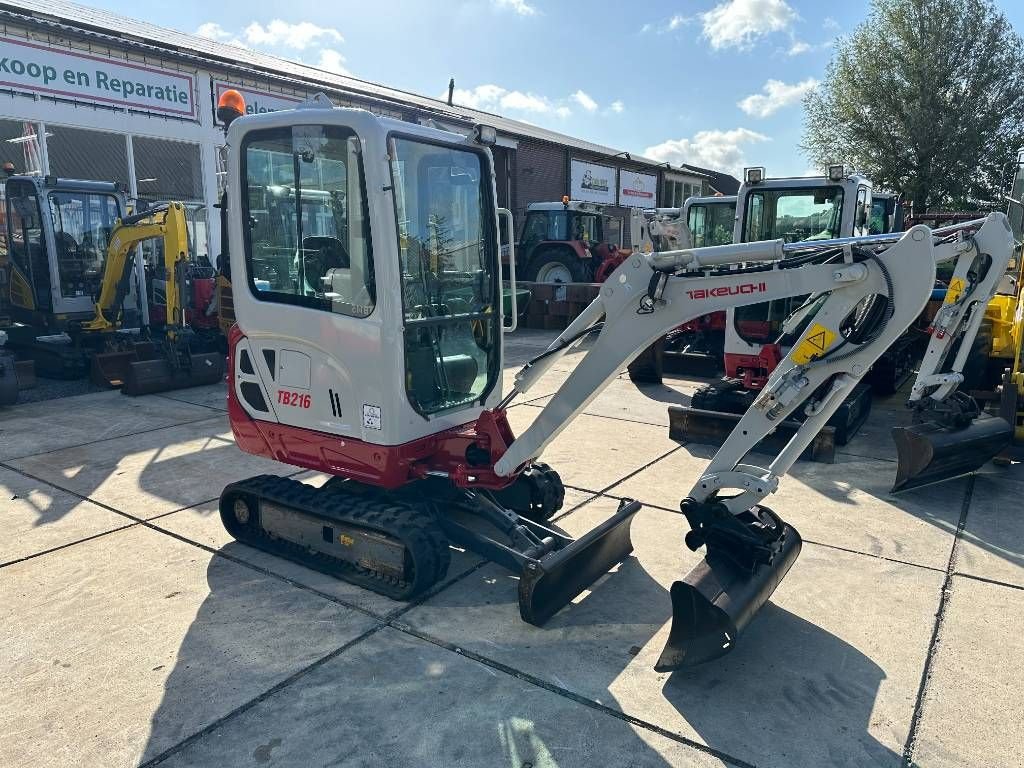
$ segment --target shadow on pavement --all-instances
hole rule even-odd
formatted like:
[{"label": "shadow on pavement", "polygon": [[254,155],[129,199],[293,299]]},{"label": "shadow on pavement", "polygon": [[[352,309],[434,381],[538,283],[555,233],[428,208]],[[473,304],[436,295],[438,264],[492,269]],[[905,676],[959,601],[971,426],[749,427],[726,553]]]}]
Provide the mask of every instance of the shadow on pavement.
[{"label": "shadow on pavement", "polygon": [[[355,644],[256,705],[217,725],[216,729],[171,756],[165,752],[361,634],[370,623],[345,617],[345,625],[317,627],[317,634],[332,636],[328,647],[315,649],[308,608],[299,618],[290,614],[288,605],[271,604],[258,592],[267,582],[259,578],[248,579],[222,558],[214,557],[206,572],[210,593],[199,609],[178,651],[140,761],[143,765],[160,757],[160,765],[273,766],[426,766],[594,766],[591,750],[598,744],[606,757],[595,764],[662,767],[672,765],[627,725],[452,651],[386,627]],[[643,571],[634,565],[626,571],[634,579],[642,578]],[[221,552],[236,555],[241,545],[229,544]],[[460,621],[460,611],[447,611],[450,621]],[[284,594],[309,595],[293,588]]]},{"label": "shadow on pavement", "polygon": [[875,739],[869,732],[874,703],[885,674],[878,665],[844,640],[772,603],[767,604],[752,623],[734,652],[714,662],[672,673],[661,693],[709,746],[766,765],[808,765],[798,755],[807,751],[793,741],[842,742],[844,750],[828,750],[827,766],[898,766],[902,757]]}]

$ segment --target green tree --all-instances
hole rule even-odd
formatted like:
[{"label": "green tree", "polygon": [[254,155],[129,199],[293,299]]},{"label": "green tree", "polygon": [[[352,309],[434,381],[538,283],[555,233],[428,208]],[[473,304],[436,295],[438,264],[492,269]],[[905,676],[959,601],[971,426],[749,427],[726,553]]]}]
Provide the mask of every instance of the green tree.
[{"label": "green tree", "polygon": [[1024,142],[1024,42],[990,0],[873,0],[868,18],[847,37],[839,39],[823,83],[805,98],[804,153],[815,164],[851,163],[871,177],[877,186],[903,192],[918,211],[943,207],[973,207],[998,199],[1003,170]]}]

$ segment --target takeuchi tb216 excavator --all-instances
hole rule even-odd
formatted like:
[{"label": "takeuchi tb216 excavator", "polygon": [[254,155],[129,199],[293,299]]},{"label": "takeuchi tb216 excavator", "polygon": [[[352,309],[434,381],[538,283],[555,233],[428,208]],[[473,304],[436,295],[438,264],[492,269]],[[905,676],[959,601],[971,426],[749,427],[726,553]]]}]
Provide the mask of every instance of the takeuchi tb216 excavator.
[{"label": "takeuchi tb216 excavator", "polygon": [[[672,587],[673,627],[657,668],[673,670],[723,655],[794,563],[802,544],[798,533],[763,502],[839,404],[881,354],[919,314],[931,294],[935,271],[931,231],[920,225],[884,247],[863,247],[854,239],[788,246],[782,240],[632,255],[609,276],[596,300],[542,353],[517,374],[512,391],[502,392],[503,316],[498,218],[512,215],[497,208],[491,157],[494,129],[478,125],[469,137],[336,107],[321,96],[294,110],[242,117],[238,98],[221,105],[228,127],[228,242],[236,324],[229,339],[228,402],[231,425],[240,449],[334,476],[320,488],[267,474],[226,486],[219,511],[227,530],[240,541],[302,562],[396,599],[411,599],[444,577],[452,543],[511,569],[519,576],[519,612],[525,621],[541,625],[631,552],[630,523],[642,505],[625,499],[611,518],[574,541],[548,522],[564,501],[558,472],[539,461],[545,448],[628,363],[658,336],[701,313],[787,296],[821,294],[807,328],[680,505],[691,527],[684,544],[707,552],[700,565]],[[589,339],[585,355],[529,428],[516,437],[505,413],[515,395],[527,391],[556,359]],[[808,413],[800,429],[767,467],[749,464],[749,449],[798,407]],[[260,222],[263,200],[282,186],[295,200],[288,236],[268,237]],[[332,218],[310,235],[301,200],[309,189],[335,196]],[[974,236],[988,253],[1011,247],[1006,217],[995,213]],[[824,333],[824,348],[809,340]]]}]

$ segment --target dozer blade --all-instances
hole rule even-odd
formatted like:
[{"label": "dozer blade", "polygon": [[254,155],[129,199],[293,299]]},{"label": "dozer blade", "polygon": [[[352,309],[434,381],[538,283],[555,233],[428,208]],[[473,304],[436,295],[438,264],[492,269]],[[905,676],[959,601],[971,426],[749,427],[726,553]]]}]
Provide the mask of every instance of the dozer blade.
[{"label": "dozer blade", "polygon": [[630,533],[632,519],[641,508],[641,504],[635,500],[622,505],[616,514],[583,536],[556,551],[528,564],[521,574],[519,585],[519,605],[522,619],[530,624],[541,625],[595,581],[630,554],[633,548]]},{"label": "dozer blade", "polygon": [[122,389],[123,394],[135,396],[216,383],[223,379],[225,371],[225,357],[218,353],[190,354],[190,365],[176,368],[165,358],[130,363]]},{"label": "dozer blade", "polygon": [[658,672],[671,671],[713,660],[731,651],[739,635],[769,598],[786,575],[800,553],[802,541],[796,529],[785,524],[782,547],[770,564],[760,564],[752,572],[750,567],[742,568],[727,554],[711,548],[706,556],[684,579],[673,584],[671,590],[673,614],[669,638],[655,667]]},{"label": "dozer blade", "polygon": [[892,491],[897,492],[951,479],[977,470],[1011,443],[1013,436],[1013,426],[1003,419],[983,413],[963,429],[950,429],[934,422],[925,422],[907,427],[894,427],[891,432],[897,448],[898,465],[896,479]]}]

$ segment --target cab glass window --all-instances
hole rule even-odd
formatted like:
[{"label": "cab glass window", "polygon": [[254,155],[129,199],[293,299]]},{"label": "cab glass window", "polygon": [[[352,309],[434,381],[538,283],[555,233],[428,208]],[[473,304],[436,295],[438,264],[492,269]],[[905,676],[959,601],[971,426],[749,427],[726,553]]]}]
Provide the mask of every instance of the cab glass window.
[{"label": "cab glass window", "polygon": [[22,296],[16,303],[20,306],[35,306],[41,309],[49,309],[51,304],[49,264],[46,253],[46,244],[42,234],[42,224],[39,202],[33,187],[27,183],[20,183],[14,191],[9,188],[6,202],[9,254],[13,262],[29,285],[33,296]]},{"label": "cab glass window", "polygon": [[242,147],[242,172],[246,187],[242,203],[246,215],[245,242],[249,289],[261,300],[298,305],[361,318],[371,315],[375,304],[374,274],[362,162],[359,140],[349,128],[316,125],[254,131],[246,137]]},{"label": "cab glass window", "polygon": [[746,220],[744,226],[744,242],[750,242],[782,238],[787,242],[836,238],[840,236],[841,217],[843,202],[843,191],[840,186],[820,188],[774,190],[766,189],[748,192]]},{"label": "cab glass window", "polygon": [[61,295],[66,298],[98,295],[110,234],[121,214],[117,200],[113,195],[87,192],[51,192],[49,198],[53,227],[59,283]]},{"label": "cab glass window", "polygon": [[410,403],[422,414],[432,414],[485,398],[499,376],[500,324],[497,305],[499,286],[497,244],[490,170],[483,156],[475,152],[398,137],[389,140],[401,274],[405,333],[406,389]]}]

